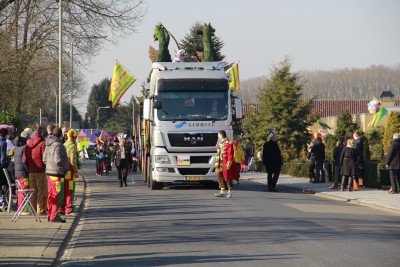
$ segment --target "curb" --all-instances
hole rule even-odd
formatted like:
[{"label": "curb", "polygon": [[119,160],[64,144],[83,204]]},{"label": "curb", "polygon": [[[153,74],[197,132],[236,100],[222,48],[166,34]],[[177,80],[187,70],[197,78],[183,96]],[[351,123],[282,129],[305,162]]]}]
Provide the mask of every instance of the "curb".
[{"label": "curb", "polygon": [[[353,204],[372,208],[380,210],[383,210],[388,212],[400,214],[400,209],[389,206],[384,205],[370,202],[362,200],[355,198],[349,198],[344,196],[340,196],[329,193],[321,192],[308,188],[304,188],[287,184],[279,184],[279,186],[297,190],[313,194],[316,196],[337,201],[345,202]],[[260,182],[258,178],[248,178],[244,180],[254,181],[261,184],[266,184],[266,182],[262,181],[261,180]]]},{"label": "curb", "polygon": [[76,211],[77,215],[74,218],[74,219],[64,239],[61,243],[54,259],[50,266],[54,267],[59,266],[61,257],[62,257],[78,225],[83,213],[86,204],[87,192],[87,183],[85,175],[80,171],[81,172],[79,172],[82,178],[84,187],[83,186],[82,199],[77,212]]}]

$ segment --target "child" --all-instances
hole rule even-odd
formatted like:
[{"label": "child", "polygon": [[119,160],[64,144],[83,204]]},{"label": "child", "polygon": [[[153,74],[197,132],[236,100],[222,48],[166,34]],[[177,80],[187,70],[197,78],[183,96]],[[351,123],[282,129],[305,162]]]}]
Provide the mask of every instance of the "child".
[{"label": "child", "polygon": [[243,172],[246,173],[247,171],[248,159],[245,155],[244,159],[240,164],[240,170],[242,174]]}]

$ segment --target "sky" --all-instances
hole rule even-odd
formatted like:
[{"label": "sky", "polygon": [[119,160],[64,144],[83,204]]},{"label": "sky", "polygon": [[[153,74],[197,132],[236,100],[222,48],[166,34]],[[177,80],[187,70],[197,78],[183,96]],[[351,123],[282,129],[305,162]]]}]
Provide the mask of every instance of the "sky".
[{"label": "sky", "polygon": [[[374,65],[396,66],[400,64],[400,1],[396,0],[243,0],[147,0],[147,13],[143,21],[138,27],[136,33],[119,40],[117,46],[106,42],[87,69],[82,71],[87,83],[87,95],[82,97],[79,102],[84,103],[88,96],[91,87],[105,78],[111,78],[116,58],[137,78],[136,82],[125,94],[121,101],[128,102],[132,95],[140,95],[141,83],[146,80],[151,68],[151,62],[148,55],[149,45],[158,49],[158,43],[153,41],[154,26],[160,21],[179,40],[183,39],[195,22],[210,23],[216,30],[215,34],[225,43],[221,51],[227,62],[240,61],[240,80],[263,76],[268,77],[270,68],[289,55],[294,71],[309,70],[328,70],[348,68],[362,68]],[[168,47],[172,57],[177,48],[172,37]],[[81,113],[87,112],[84,104],[78,107]]]}]

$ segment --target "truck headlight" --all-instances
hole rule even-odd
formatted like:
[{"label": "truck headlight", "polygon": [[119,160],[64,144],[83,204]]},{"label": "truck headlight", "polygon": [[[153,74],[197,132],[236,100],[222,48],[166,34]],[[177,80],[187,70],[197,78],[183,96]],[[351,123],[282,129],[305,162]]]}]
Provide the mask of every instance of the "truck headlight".
[{"label": "truck headlight", "polygon": [[158,163],[166,164],[170,164],[170,161],[168,156],[166,155],[156,155],[155,158],[155,162]]}]

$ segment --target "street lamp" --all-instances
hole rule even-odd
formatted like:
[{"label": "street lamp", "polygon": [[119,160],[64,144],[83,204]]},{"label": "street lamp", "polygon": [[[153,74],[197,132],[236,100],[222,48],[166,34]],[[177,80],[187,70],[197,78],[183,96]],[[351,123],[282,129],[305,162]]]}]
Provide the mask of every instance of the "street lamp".
[{"label": "street lamp", "polygon": [[107,109],[111,108],[108,106],[104,106],[106,107],[98,107],[97,110],[97,115],[96,119],[97,123],[97,130],[99,130],[99,110],[102,109]]}]

